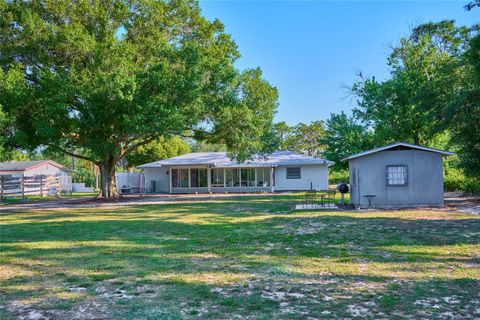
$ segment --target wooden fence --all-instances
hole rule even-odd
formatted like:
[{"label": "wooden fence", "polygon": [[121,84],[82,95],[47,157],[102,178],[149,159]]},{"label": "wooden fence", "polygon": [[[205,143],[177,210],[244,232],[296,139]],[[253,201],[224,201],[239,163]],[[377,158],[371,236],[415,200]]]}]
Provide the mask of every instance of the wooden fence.
[{"label": "wooden fence", "polygon": [[[62,187],[61,182],[62,182],[60,176],[50,175],[20,176],[16,177],[8,175],[0,175],[0,201],[3,201],[7,197],[20,197],[25,198],[30,195],[38,195],[42,197],[46,195],[52,195],[59,196],[61,192],[65,192],[66,189]],[[71,182],[70,187],[71,189]]]}]

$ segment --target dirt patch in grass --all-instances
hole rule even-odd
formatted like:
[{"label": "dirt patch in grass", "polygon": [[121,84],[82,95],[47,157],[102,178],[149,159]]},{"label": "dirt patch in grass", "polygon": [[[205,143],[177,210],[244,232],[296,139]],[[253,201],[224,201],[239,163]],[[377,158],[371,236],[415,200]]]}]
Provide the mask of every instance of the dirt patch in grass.
[{"label": "dirt patch in grass", "polygon": [[447,209],[398,210],[359,212],[296,212],[288,210],[302,195],[225,198],[215,201],[160,205],[147,205],[118,208],[97,208],[16,212],[0,215],[0,319],[307,319],[475,319],[480,317],[480,216]]}]

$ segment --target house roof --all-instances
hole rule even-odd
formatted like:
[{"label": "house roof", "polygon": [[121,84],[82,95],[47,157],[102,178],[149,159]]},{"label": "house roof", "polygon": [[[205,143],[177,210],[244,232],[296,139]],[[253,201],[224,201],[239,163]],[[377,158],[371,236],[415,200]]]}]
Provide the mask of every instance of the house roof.
[{"label": "house roof", "polygon": [[54,161],[50,160],[36,160],[34,161],[13,161],[1,162],[0,165],[0,172],[21,171],[27,171],[45,164],[50,164],[63,170],[67,171],[71,171],[70,169]]},{"label": "house roof", "polygon": [[136,168],[152,168],[166,166],[207,165],[217,167],[273,167],[281,165],[312,165],[316,164],[325,165],[332,165],[334,162],[321,158],[314,157],[301,154],[290,151],[277,151],[265,157],[253,157],[253,159],[240,163],[237,162],[230,159],[225,152],[205,152],[191,153],[163,160],[145,164],[139,166]]},{"label": "house roof", "polygon": [[431,152],[438,153],[444,156],[449,156],[454,154],[454,153],[442,150],[430,148],[425,147],[406,143],[402,142],[398,142],[380,147],[351,155],[348,157],[341,160],[343,161],[350,160],[356,158],[391,149],[400,148],[414,149]]}]

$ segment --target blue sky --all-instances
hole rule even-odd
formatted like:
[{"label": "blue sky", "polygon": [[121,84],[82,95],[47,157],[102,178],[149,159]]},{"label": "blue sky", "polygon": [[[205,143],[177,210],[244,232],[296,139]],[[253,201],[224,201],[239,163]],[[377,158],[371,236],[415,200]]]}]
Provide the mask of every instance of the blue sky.
[{"label": "blue sky", "polygon": [[391,46],[396,44],[402,36],[408,35],[410,28],[417,23],[447,19],[456,20],[458,25],[470,25],[480,22],[480,8],[467,13],[462,7],[470,0],[458,1],[281,1],[211,1],[200,1],[204,15],[209,19],[218,18],[225,24],[226,32],[232,35],[238,46],[242,56],[237,65],[240,69],[260,66],[264,73],[264,77],[279,90],[279,107],[276,121],[285,121],[291,125],[301,122],[308,123],[315,120],[327,119],[331,113],[349,112],[356,102],[349,96],[346,87],[354,83],[358,70],[368,76],[375,76],[380,79],[388,77],[386,62]]}]

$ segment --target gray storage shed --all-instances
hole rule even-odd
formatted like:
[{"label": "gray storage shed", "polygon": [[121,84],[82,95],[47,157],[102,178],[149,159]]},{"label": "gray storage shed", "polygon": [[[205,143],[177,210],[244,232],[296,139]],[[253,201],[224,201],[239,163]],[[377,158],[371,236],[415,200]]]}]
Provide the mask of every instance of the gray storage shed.
[{"label": "gray storage shed", "polygon": [[351,202],[355,207],[364,208],[371,206],[376,207],[401,207],[424,206],[444,206],[443,183],[443,157],[454,154],[450,152],[400,142],[395,143],[349,156],[343,160],[348,161],[350,178],[350,192]]}]

